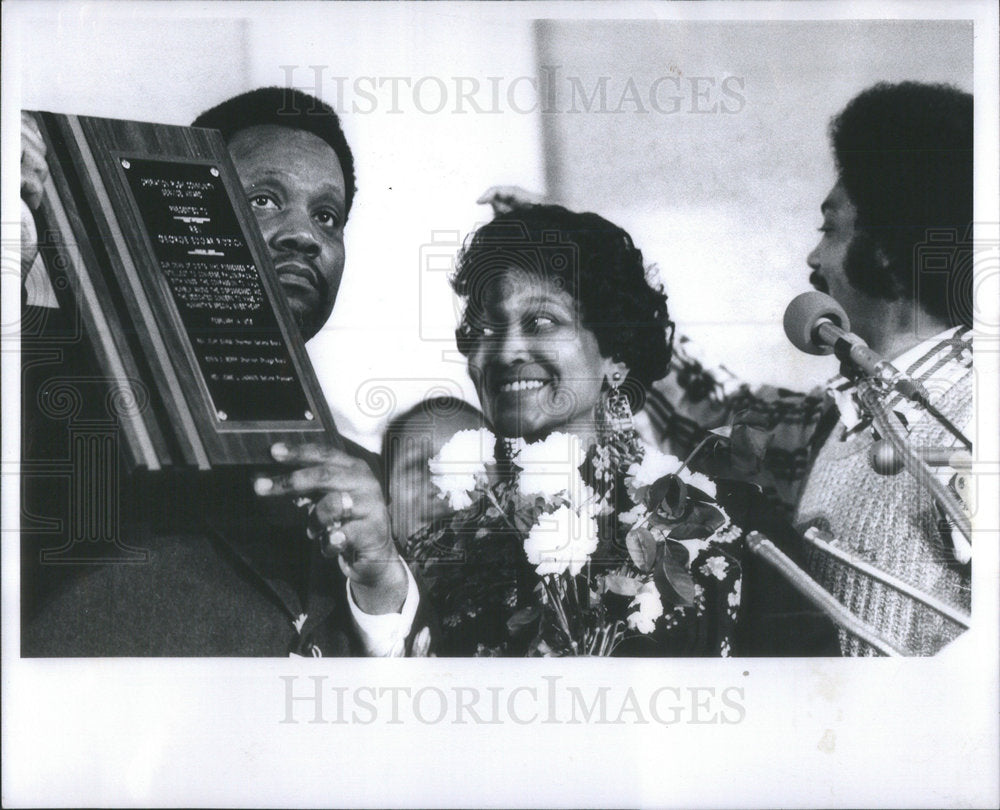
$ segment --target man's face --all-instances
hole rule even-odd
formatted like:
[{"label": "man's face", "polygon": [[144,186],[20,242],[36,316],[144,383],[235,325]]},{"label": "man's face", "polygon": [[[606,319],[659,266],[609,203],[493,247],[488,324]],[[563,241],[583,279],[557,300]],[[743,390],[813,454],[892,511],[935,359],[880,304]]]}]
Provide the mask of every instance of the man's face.
[{"label": "man's face", "polygon": [[[856,229],[857,209],[839,182],[832,189],[821,206],[823,221],[820,241],[807,258],[807,263],[812,270],[809,280],[816,289],[833,297],[844,309],[850,321],[852,331],[870,343],[884,314],[885,300],[873,297],[857,289],[848,279],[846,265],[863,257],[857,239],[859,233]],[[864,267],[864,271],[875,272],[875,254],[864,260],[871,267]]]},{"label": "man's face", "polygon": [[304,339],[309,340],[323,327],[332,312],[343,273],[345,258],[343,231],[345,219],[345,181],[339,161],[332,147],[313,133],[275,125],[258,125],[239,131],[230,140],[228,148],[273,259],[281,284]]}]

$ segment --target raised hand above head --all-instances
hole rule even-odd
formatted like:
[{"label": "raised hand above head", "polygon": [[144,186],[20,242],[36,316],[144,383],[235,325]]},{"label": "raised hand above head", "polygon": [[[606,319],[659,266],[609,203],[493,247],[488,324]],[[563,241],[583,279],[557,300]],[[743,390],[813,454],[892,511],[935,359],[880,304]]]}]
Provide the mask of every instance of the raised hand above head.
[{"label": "raised hand above head", "polygon": [[33,214],[39,207],[48,175],[48,166],[46,160],[46,147],[36,122],[29,112],[21,111],[21,152],[20,169],[21,173],[20,192],[22,200],[21,225],[21,268],[22,280],[27,276],[38,254],[37,237]]},{"label": "raised hand above head", "polygon": [[543,204],[547,202],[545,195],[527,190],[515,185],[492,186],[482,193],[477,200],[477,204],[487,204],[492,207],[495,216],[508,213],[514,210],[532,205]]},{"label": "raised hand above head", "polygon": [[40,204],[45,181],[48,175],[48,168],[46,160],[46,147],[36,122],[30,113],[22,110],[21,117],[21,176],[20,195],[31,210],[36,210]]}]

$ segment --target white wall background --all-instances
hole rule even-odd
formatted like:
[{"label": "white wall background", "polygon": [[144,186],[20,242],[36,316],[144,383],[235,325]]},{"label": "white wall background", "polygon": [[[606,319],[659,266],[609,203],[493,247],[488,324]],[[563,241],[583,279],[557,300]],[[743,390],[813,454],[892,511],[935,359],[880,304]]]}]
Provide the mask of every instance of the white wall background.
[{"label": "white wall background", "polygon": [[[971,92],[973,76],[972,24],[967,21],[836,21],[702,22],[557,20],[539,24],[540,64],[559,66],[557,110],[592,110],[544,115],[550,192],[574,206],[596,210],[629,230],[647,258],[658,265],[678,331],[694,339],[710,363],[722,362],[740,378],[806,390],[836,371],[836,361],[802,355],[785,339],[780,322],[788,300],[808,287],[806,257],[818,240],[819,206],[836,177],[826,132],[828,121],[858,92],[879,81],[911,80],[952,83]],[[592,94],[601,76],[608,77],[606,113],[571,93],[571,77]],[[618,103],[630,79],[641,101]],[[707,97],[693,101],[693,76]],[[744,102],[720,90],[728,80]],[[647,98],[655,87],[660,89],[652,105]]]}]

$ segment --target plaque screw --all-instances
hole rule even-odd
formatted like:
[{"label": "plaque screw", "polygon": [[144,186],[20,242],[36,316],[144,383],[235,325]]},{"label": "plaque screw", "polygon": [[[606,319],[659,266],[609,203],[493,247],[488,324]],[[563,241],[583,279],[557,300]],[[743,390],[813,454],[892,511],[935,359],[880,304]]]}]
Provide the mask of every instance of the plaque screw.
[{"label": "plaque screw", "polygon": [[219,177],[220,173],[218,169],[214,167],[210,167],[210,174],[214,177]]},{"label": "plaque screw", "polygon": [[304,414],[305,419],[310,421],[314,419],[314,415],[313,414],[310,410],[306,410]]},{"label": "plaque screw", "polygon": [[124,169],[128,169],[132,166],[131,165],[130,161],[126,160],[122,159],[124,160],[121,160],[121,164]]},{"label": "plaque screw", "polygon": [[221,421],[226,421],[228,417],[227,413],[222,410],[217,410],[217,418]]}]

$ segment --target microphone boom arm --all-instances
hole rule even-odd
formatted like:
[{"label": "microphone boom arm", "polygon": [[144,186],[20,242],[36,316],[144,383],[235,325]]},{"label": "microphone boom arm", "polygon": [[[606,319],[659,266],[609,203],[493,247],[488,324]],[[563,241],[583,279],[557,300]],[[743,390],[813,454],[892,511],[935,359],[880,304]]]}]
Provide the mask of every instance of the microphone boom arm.
[{"label": "microphone boom arm", "polygon": [[949,520],[956,526],[970,547],[965,552],[971,552],[971,520],[958,500],[934,474],[930,467],[912,446],[881,400],[873,384],[868,380],[863,378],[858,383],[857,390],[859,399],[871,415],[875,426],[879,432],[892,446],[902,461],[905,469],[913,476],[917,483],[924,487],[941,506]]}]

